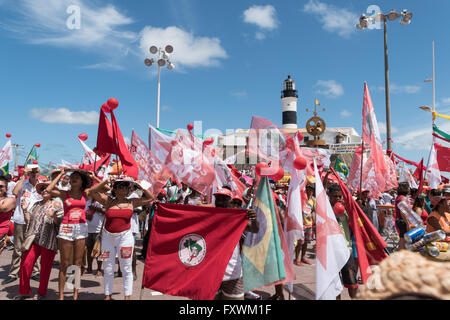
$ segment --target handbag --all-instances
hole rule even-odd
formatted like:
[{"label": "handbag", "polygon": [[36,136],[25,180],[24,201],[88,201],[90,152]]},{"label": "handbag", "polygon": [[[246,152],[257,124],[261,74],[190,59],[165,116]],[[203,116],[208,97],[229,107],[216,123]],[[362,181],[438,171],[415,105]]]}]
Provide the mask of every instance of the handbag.
[{"label": "handbag", "polygon": [[21,251],[23,252],[28,251],[31,247],[34,241],[36,236],[35,234],[30,234],[32,235],[27,236],[24,241],[22,245]]},{"label": "handbag", "polygon": [[105,221],[106,219],[106,215],[105,218],[104,218],[100,232],[96,238],[91,254],[91,257],[95,259],[99,257],[101,253],[101,245],[102,233],[104,226]]}]

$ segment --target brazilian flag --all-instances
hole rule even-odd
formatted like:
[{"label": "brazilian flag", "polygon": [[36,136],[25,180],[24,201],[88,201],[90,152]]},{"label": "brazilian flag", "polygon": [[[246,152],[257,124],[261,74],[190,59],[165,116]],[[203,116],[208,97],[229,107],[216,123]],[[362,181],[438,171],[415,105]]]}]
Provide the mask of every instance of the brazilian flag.
[{"label": "brazilian flag", "polygon": [[7,175],[9,172],[9,163],[5,166],[0,168],[0,175]]},{"label": "brazilian flag", "polygon": [[348,176],[349,170],[347,166],[343,161],[338,158],[337,157],[335,163],[334,167],[334,171],[342,173],[346,178]]},{"label": "brazilian flag", "polygon": [[33,164],[33,161],[38,161],[39,156],[38,156],[36,148],[36,146],[33,146],[28,156],[27,157],[24,165],[25,167],[30,164]]}]

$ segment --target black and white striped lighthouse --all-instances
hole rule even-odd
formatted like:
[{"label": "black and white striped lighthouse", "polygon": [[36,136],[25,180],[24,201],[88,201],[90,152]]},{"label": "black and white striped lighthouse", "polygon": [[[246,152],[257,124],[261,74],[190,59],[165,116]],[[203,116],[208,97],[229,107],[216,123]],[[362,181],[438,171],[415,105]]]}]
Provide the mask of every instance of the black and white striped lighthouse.
[{"label": "black and white striped lighthouse", "polygon": [[288,74],[288,78],[284,81],[283,86],[283,90],[281,95],[282,105],[282,129],[297,129],[297,106],[298,96],[297,91],[295,88],[295,81]]}]

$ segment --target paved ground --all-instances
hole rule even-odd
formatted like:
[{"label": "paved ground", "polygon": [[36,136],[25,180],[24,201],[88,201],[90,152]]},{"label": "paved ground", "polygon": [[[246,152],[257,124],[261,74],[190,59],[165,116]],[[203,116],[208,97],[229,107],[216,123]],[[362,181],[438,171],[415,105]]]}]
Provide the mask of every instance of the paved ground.
[{"label": "paved ground", "polygon": [[[315,294],[315,266],[294,266],[296,277],[294,284],[294,291],[291,297],[292,300],[314,300]],[[86,273],[82,276],[81,283],[81,288],[79,292],[79,300],[104,300],[103,285],[103,278]],[[48,293],[45,300],[57,300],[58,296],[58,285],[59,255],[57,254],[50,277]],[[11,299],[18,294],[19,281],[18,280],[7,285],[0,285],[0,300],[7,300]],[[4,250],[0,257],[0,282],[7,277],[11,260],[12,250]],[[140,299],[141,288],[144,265],[143,261],[137,260],[137,271],[138,277],[134,284],[132,299],[136,301]],[[161,294],[145,288],[142,298],[144,300],[188,300],[187,298],[170,296]],[[113,294],[113,299],[118,300],[123,300],[123,285],[122,278],[115,278]],[[257,292],[261,295],[264,300],[268,298],[275,293],[274,287],[269,287]],[[36,293],[39,283],[31,279],[32,294]],[[136,250],[139,255],[142,247],[142,241],[137,239]],[[70,290],[66,289],[65,294],[66,299],[71,300],[73,295]],[[315,262],[313,251],[311,249],[306,256],[313,262]],[[345,288],[341,298],[344,300],[349,300],[348,292]],[[289,293],[285,292],[286,300]],[[97,267],[94,261],[94,269]]]}]

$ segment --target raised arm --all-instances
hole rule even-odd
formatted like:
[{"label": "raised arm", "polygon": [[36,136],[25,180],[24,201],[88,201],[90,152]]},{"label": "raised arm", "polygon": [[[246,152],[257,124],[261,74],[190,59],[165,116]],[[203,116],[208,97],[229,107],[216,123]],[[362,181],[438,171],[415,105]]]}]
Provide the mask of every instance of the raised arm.
[{"label": "raised arm", "polygon": [[16,202],[15,198],[6,198],[0,202],[0,213],[13,211],[12,210],[16,208]]},{"label": "raised arm", "polygon": [[138,188],[143,190],[143,197],[139,198],[135,198],[131,199],[132,201],[133,208],[136,208],[145,205],[150,204],[154,199],[153,195],[151,194],[149,190],[143,189],[139,184],[135,184]]},{"label": "raised arm", "polygon": [[64,201],[65,199],[65,191],[62,191],[55,188],[61,178],[66,172],[65,168],[63,168],[56,178],[47,186],[46,191],[51,194],[52,197],[57,197]]},{"label": "raised arm", "polygon": [[23,183],[25,179],[28,174],[29,170],[30,169],[26,168],[25,169],[23,174],[13,189],[12,193],[13,193],[15,197],[18,197],[19,194],[21,189],[22,189]]},{"label": "raised arm", "polygon": [[101,192],[101,190],[106,188],[106,191],[110,189],[108,185],[112,180],[111,176],[109,178],[101,182],[87,190],[86,191],[86,195],[87,193],[88,197],[92,197],[94,200],[98,202],[104,206],[106,206],[108,199],[106,192]]}]

